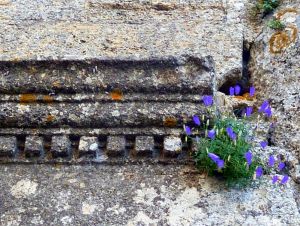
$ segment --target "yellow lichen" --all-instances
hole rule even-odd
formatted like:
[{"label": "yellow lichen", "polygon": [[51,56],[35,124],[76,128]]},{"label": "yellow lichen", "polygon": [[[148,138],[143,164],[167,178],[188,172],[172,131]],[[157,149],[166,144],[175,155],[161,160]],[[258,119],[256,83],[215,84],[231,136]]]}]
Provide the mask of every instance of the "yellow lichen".
[{"label": "yellow lichen", "polygon": [[177,125],[177,121],[176,118],[172,117],[166,117],[164,120],[164,126],[169,127],[174,127]]},{"label": "yellow lichen", "polygon": [[49,114],[46,118],[46,122],[50,123],[50,122],[54,121],[55,117],[53,115]]},{"label": "yellow lichen", "polygon": [[37,101],[37,96],[33,94],[21,94],[19,98],[20,103],[23,104],[29,103],[33,103]]},{"label": "yellow lichen", "polygon": [[286,48],[287,48],[290,42],[290,38],[289,37],[286,33],[285,31],[279,31],[281,32],[277,32],[272,35],[269,42],[270,50],[270,52],[276,54],[276,53],[280,53]]},{"label": "yellow lichen", "polygon": [[43,97],[43,101],[47,103],[52,103],[54,100],[52,96],[48,95],[44,95]]},{"label": "yellow lichen", "polygon": [[276,19],[280,20],[282,16],[283,16],[287,13],[293,13],[297,14],[297,10],[293,8],[287,8],[285,9],[284,9],[280,11],[276,14]]}]

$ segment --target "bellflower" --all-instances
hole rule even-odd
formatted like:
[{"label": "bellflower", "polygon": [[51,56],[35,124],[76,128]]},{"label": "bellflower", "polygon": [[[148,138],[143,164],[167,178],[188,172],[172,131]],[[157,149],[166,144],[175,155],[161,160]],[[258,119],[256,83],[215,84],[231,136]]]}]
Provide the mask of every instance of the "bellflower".
[{"label": "bellflower", "polygon": [[236,135],[231,127],[227,127],[226,130],[227,133],[229,137],[233,140],[237,139],[236,138]]},{"label": "bellflower", "polygon": [[255,93],[255,87],[251,86],[250,89],[249,93],[251,98],[252,97],[253,97]]},{"label": "bellflower", "polygon": [[200,121],[199,117],[195,115],[194,117],[193,115],[193,120],[196,125],[200,126]]},{"label": "bellflower", "polygon": [[189,126],[185,126],[185,131],[187,135],[191,135],[192,133],[191,128]]},{"label": "bellflower", "polygon": [[263,171],[262,167],[258,166],[260,167],[257,167],[256,172],[256,177],[258,178],[262,176],[263,172]]},{"label": "bellflower", "polygon": [[281,184],[286,184],[289,178],[287,175],[284,175],[284,176],[281,181]]},{"label": "bellflower", "polygon": [[238,85],[237,85],[234,87],[235,95],[239,95],[241,90],[241,87]]},{"label": "bellflower", "polygon": [[271,167],[273,167],[275,163],[275,159],[273,155],[270,155],[268,165]]},{"label": "bellflower", "polygon": [[220,169],[224,168],[224,160],[220,159],[217,161],[217,165],[218,169]]},{"label": "bellflower", "polygon": [[213,129],[208,131],[208,136],[210,139],[214,139],[216,135],[216,131]]},{"label": "bellflower", "polygon": [[280,171],[285,167],[285,163],[284,162],[280,162],[278,166],[279,171]]},{"label": "bellflower", "polygon": [[230,96],[234,96],[235,91],[234,87],[230,87],[229,90]]},{"label": "bellflower", "polygon": [[207,106],[211,106],[213,103],[213,97],[208,95],[207,95],[203,97],[203,101],[206,107]]},{"label": "bellflower", "polygon": [[247,165],[250,166],[252,162],[252,154],[249,150],[248,152],[246,152],[244,156],[247,161]]},{"label": "bellflower", "polygon": [[250,117],[252,113],[253,109],[252,107],[246,107],[246,117]]},{"label": "bellflower", "polygon": [[275,184],[278,180],[279,179],[277,175],[276,175],[272,177],[272,184]]},{"label": "bellflower", "polygon": [[267,141],[261,141],[260,144],[260,146],[264,149],[267,145],[268,144]]},{"label": "bellflower", "polygon": [[268,100],[265,100],[260,107],[261,108],[257,111],[260,112],[264,112],[267,108],[269,105],[269,104]]},{"label": "bellflower", "polygon": [[209,158],[211,158],[211,160],[215,162],[216,164],[218,160],[221,160],[219,159],[221,158],[213,153],[208,153]]}]

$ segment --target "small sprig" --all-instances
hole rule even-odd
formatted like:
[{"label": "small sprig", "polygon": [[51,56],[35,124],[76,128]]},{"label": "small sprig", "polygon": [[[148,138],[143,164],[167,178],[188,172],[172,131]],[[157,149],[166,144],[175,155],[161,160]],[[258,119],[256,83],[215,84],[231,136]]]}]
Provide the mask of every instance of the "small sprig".
[{"label": "small sprig", "polygon": [[274,18],[270,20],[267,25],[268,25],[269,28],[276,30],[281,30],[285,28],[285,25],[279,20],[275,18]]}]

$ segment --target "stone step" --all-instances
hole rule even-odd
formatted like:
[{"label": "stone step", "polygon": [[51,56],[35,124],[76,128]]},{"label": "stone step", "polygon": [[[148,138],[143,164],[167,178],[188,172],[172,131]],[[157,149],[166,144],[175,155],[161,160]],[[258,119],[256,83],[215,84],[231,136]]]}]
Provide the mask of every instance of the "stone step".
[{"label": "stone step", "polygon": [[78,136],[72,135],[68,135],[43,136],[39,135],[19,136],[0,136],[0,163],[29,163],[33,162],[46,163],[88,163],[92,162],[99,163],[127,162],[154,161],[170,162],[171,161],[186,162],[190,161],[189,155],[190,149],[182,143],[183,136],[159,136],[127,135],[89,136],[91,135]]}]

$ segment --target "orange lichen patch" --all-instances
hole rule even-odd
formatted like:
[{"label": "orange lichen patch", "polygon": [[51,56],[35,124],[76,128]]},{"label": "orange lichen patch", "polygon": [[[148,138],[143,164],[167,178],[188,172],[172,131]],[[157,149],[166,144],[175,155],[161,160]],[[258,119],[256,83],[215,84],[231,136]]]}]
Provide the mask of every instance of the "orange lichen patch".
[{"label": "orange lichen patch", "polygon": [[52,96],[48,95],[44,95],[43,97],[43,101],[47,103],[52,103],[54,100]]},{"label": "orange lichen patch", "polygon": [[282,31],[274,33],[270,39],[269,43],[270,47],[270,52],[273,53],[280,53],[290,45],[290,44],[295,42],[297,37],[297,33],[298,31],[296,27],[292,25],[289,25]]},{"label": "orange lichen patch", "polygon": [[50,122],[54,121],[55,118],[56,117],[50,114],[46,117],[46,122],[50,123]]},{"label": "orange lichen patch", "polygon": [[114,89],[114,90],[110,92],[110,97],[114,100],[119,101],[123,99],[123,94],[121,90],[119,89]]},{"label": "orange lichen patch", "polygon": [[287,26],[285,30],[288,32],[289,32],[290,42],[290,43],[294,43],[296,41],[297,35],[297,31],[298,33],[297,27],[293,26],[294,25],[290,25],[288,26]]},{"label": "orange lichen patch", "polygon": [[169,127],[174,127],[177,125],[177,121],[176,118],[172,117],[166,117],[164,120],[164,126]]},{"label": "orange lichen patch", "polygon": [[19,98],[20,103],[23,104],[29,103],[33,103],[37,101],[37,96],[33,94],[21,94]]},{"label": "orange lichen patch", "polygon": [[297,9],[291,8],[287,8],[285,9],[284,9],[278,12],[275,17],[277,18],[275,19],[279,19],[277,20],[281,19],[281,17],[287,13],[293,13],[297,14]]},{"label": "orange lichen patch", "polygon": [[279,31],[281,32],[277,32],[272,35],[269,42],[270,50],[271,53],[280,53],[286,48],[287,48],[290,43],[290,39],[286,32],[284,31]]}]

